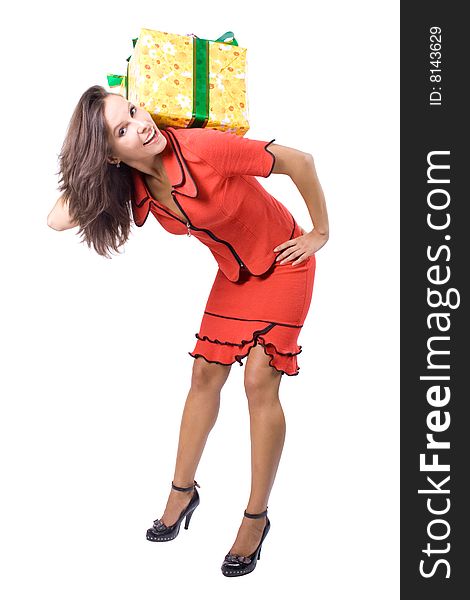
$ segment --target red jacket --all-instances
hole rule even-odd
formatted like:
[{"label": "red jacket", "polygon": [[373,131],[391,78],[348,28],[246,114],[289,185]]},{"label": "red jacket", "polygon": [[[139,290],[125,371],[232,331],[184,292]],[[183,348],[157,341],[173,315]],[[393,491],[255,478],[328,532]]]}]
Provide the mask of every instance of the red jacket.
[{"label": "red jacket", "polygon": [[161,132],[167,138],[167,145],[161,155],[163,164],[172,186],[172,195],[175,203],[186,217],[186,223],[173,211],[151,197],[141,173],[133,168],[134,195],[132,208],[135,225],[142,227],[150,211],[166,230],[176,235],[185,234],[192,235],[208,246],[226,277],[233,282],[239,280],[240,268],[246,269],[253,275],[263,275],[274,263],[277,255],[274,251],[275,247],[293,237],[296,224],[295,219],[285,206],[266,191],[258,181],[255,176],[267,177],[271,174],[275,160],[274,156],[267,148],[274,140],[268,142],[241,137],[235,134],[214,129],[169,127]]}]

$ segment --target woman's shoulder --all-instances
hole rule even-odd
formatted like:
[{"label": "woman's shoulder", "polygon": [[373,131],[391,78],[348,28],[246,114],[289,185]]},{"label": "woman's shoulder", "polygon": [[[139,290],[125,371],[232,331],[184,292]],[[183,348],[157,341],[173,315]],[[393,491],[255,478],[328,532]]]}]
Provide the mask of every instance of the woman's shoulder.
[{"label": "woman's shoulder", "polygon": [[229,132],[211,128],[204,128],[200,127],[190,128],[184,128],[168,127],[167,129],[176,139],[180,143],[185,145],[194,150],[200,148],[209,147],[213,144],[227,139],[227,136],[236,135]]},{"label": "woman's shoulder", "polygon": [[192,160],[195,155],[208,164],[223,177],[231,177],[235,175],[248,175],[268,177],[274,166],[274,155],[267,148],[274,140],[269,141],[247,138],[230,131],[224,131],[216,129],[200,128],[170,128],[170,133],[174,133],[177,143],[184,152],[186,158]]}]

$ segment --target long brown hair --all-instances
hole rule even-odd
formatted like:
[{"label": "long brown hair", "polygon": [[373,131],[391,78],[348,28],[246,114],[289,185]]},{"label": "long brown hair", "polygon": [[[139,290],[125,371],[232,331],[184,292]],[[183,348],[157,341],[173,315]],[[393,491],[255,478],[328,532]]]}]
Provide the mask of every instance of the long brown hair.
[{"label": "long brown hair", "polygon": [[107,159],[112,155],[112,149],[109,143],[104,111],[105,99],[110,93],[101,86],[95,85],[86,90],[81,97],[72,115],[59,157],[59,189],[68,205],[70,218],[80,226],[77,235],[82,235],[89,248],[92,244],[98,254],[108,258],[110,249],[116,251],[128,240],[131,226],[131,203],[134,193],[132,174],[129,166],[121,162],[119,168],[109,163]]}]

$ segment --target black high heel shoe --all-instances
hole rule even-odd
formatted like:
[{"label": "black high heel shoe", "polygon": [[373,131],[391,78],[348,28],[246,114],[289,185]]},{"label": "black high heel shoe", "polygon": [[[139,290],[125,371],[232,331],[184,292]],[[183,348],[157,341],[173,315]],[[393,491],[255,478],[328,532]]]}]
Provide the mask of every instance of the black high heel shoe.
[{"label": "black high heel shoe", "polygon": [[166,526],[160,519],[156,519],[153,526],[147,530],[146,539],[154,542],[169,541],[175,539],[179,533],[182,520],[186,517],[184,529],[188,529],[191,518],[195,508],[199,505],[200,501],[199,495],[196,487],[200,487],[198,483],[194,479],[194,485],[187,487],[177,487],[172,481],[172,488],[178,491],[185,492],[194,489],[194,492],[188,505],[181,513],[176,522],[170,526]]},{"label": "black high heel shoe", "polygon": [[223,575],[230,577],[246,575],[255,569],[257,562],[260,557],[262,544],[270,528],[270,522],[267,516],[267,507],[266,510],[258,514],[251,514],[244,511],[245,517],[252,518],[261,518],[266,516],[266,524],[262,533],[261,539],[259,544],[253,553],[247,557],[228,553],[225,558],[221,568]]}]

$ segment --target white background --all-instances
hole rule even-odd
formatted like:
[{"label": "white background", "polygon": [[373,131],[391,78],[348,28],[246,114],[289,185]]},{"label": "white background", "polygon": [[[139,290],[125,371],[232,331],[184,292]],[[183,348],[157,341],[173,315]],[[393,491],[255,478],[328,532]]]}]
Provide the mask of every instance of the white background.
[{"label": "white background", "polygon": [[[348,1],[230,2],[115,1],[62,4],[50,2],[10,4],[8,19],[2,18],[3,87],[1,113],[3,151],[2,295],[1,524],[2,566],[1,595],[6,598],[90,599],[159,598],[255,598],[274,592],[280,599],[292,594],[324,600],[349,598],[390,600],[398,598],[399,325],[399,17],[398,2]],[[317,254],[317,269],[311,308],[300,336],[299,376],[282,378],[280,395],[287,422],[286,444],[268,506],[272,526],[255,572],[234,580],[222,576],[219,566],[235,538],[249,496],[250,474],[249,416],[243,386],[243,368],[236,363],[222,392],[221,410],[197,472],[201,502],[189,527],[169,544],[150,544],[144,532],[163,511],[172,480],[181,414],[190,383],[195,337],[217,266],[210,252],[193,237],[169,235],[151,217],[143,229],[135,228],[122,254],[106,261],[78,239],[76,229],[59,233],[47,227],[46,218],[57,197],[57,157],[73,110],[81,94],[93,84],[106,85],[106,72],[123,73],[141,26],[214,40],[229,29],[248,52],[247,84],[251,127],[246,136],[297,148],[313,154],[329,210],[330,240]],[[290,178],[275,174],[259,181],[290,210],[303,228],[311,228],[307,207]]]}]

